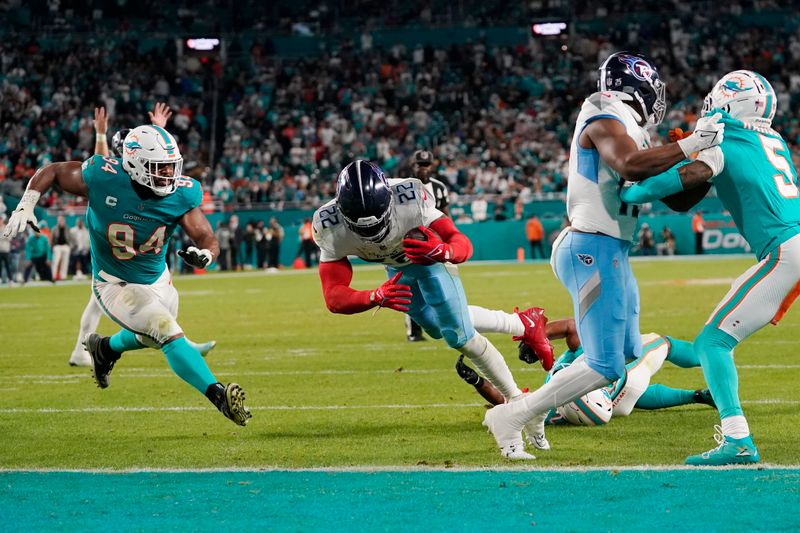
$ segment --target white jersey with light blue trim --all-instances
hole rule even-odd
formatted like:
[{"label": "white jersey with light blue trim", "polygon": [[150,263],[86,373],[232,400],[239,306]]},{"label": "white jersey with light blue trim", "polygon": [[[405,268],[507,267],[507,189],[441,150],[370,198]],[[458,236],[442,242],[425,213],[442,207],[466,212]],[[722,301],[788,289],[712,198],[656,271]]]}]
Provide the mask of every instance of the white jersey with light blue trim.
[{"label": "white jersey with light blue trim", "polygon": [[354,256],[370,262],[376,262],[395,267],[410,264],[403,251],[402,238],[411,229],[422,225],[429,226],[435,220],[445,215],[435,207],[435,199],[425,188],[420,180],[412,178],[406,179],[389,179],[388,182],[393,194],[392,211],[390,215],[390,227],[385,237],[379,242],[372,242],[360,236],[348,228],[339,212],[334,200],[327,202],[314,213],[312,224],[312,234],[315,241],[320,248],[320,262],[336,261],[349,256]]},{"label": "white jersey with light blue trim", "polygon": [[648,148],[650,143],[649,133],[638,124],[634,112],[620,97],[620,93],[612,91],[595,93],[585,100],[578,116],[570,151],[569,175],[567,191],[567,213],[573,228],[588,233],[600,233],[624,240],[632,241],[639,209],[620,200],[619,191],[626,181],[601,159],[595,148],[586,149],[579,145],[579,139],[586,126],[596,120],[608,118],[617,120],[624,125],[628,134],[640,149]]}]

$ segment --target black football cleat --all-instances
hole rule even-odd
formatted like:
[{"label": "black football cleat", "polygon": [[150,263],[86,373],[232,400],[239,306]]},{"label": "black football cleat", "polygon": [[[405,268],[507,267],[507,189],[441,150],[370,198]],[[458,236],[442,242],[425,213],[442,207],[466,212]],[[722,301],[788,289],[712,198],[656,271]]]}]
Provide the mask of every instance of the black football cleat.
[{"label": "black football cleat", "polygon": [[693,395],[694,403],[705,404],[715,408],[717,407],[715,402],[709,390],[707,389],[700,390],[696,390]]},{"label": "black football cleat", "polygon": [[90,354],[91,360],[92,375],[99,388],[107,388],[109,385],[109,376],[113,368],[116,361],[121,357],[120,353],[111,350],[108,339],[96,333],[91,333],[85,337],[83,344],[85,348]]},{"label": "black football cleat", "polygon": [[245,393],[241,387],[235,383],[231,383],[224,387],[219,383],[214,383],[207,389],[206,395],[219,410],[224,415],[238,425],[245,426],[252,416],[250,412],[244,404],[245,398]]}]

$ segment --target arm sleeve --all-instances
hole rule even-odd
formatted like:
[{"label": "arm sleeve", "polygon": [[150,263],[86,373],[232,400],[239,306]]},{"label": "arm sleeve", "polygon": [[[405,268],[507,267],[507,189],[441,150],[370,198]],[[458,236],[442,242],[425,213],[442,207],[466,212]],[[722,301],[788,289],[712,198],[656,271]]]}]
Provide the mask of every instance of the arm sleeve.
[{"label": "arm sleeve", "polygon": [[683,191],[684,190],[678,170],[680,165],[672,167],[666,171],[646,179],[622,190],[619,197],[625,202],[631,204],[640,204],[660,199]]},{"label": "arm sleeve", "polygon": [[442,216],[430,224],[430,228],[437,232],[444,242],[451,246],[451,253],[450,262],[457,264],[465,262],[472,256],[473,250],[472,244],[468,237],[459,231],[449,217]]},{"label": "arm sleeve", "polygon": [[331,312],[341,314],[353,314],[365,311],[376,305],[370,300],[371,291],[358,291],[349,287],[353,273],[351,264],[346,257],[336,261],[324,262],[319,263],[319,273],[322,285],[323,294],[326,305]]}]

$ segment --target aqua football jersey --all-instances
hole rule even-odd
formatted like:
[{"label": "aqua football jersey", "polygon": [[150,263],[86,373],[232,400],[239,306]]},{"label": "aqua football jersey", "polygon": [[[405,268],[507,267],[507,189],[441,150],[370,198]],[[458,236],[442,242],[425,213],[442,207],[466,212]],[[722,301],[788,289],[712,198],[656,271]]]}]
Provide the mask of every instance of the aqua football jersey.
[{"label": "aqua football jersey", "polygon": [[142,199],[133,188],[132,180],[122,167],[121,159],[96,155],[83,162],[82,170],[83,178],[88,188],[89,206],[85,217],[90,236],[93,273],[96,277],[102,271],[131,283],[148,284],[154,283],[163,273],[166,267],[166,256],[169,242],[181,216],[202,204],[202,191],[199,182],[186,176],[177,179],[177,190],[168,196]]},{"label": "aqua football jersey", "polygon": [[779,245],[800,232],[800,199],[797,186],[797,173],[792,163],[790,151],[781,136],[773,131],[757,131],[743,127],[739,121],[725,120],[726,126],[721,148],[724,154],[725,163],[723,171],[713,179],[719,198],[730,213],[737,227],[760,261]]}]

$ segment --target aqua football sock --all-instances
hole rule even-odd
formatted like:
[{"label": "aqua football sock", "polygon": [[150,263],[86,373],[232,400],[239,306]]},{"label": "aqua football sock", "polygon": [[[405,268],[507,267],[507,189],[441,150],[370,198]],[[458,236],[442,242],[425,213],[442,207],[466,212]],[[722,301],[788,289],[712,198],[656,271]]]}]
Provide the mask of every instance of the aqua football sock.
[{"label": "aqua football sock", "polygon": [[695,394],[695,390],[685,390],[672,388],[661,384],[655,384],[649,386],[644,393],[635,404],[635,408],[650,410],[660,409],[683,405],[696,403],[694,398]]},{"label": "aqua football sock", "polygon": [[670,337],[666,337],[671,346],[666,360],[677,366],[684,368],[694,368],[700,366],[700,361],[695,351],[693,343],[683,340]]},{"label": "aqua football sock", "polygon": [[187,341],[185,337],[181,337],[162,346],[162,350],[170,366],[179,377],[194,387],[203,394],[206,394],[209,386],[217,381],[213,376],[200,353],[191,346]]},{"label": "aqua football sock", "polygon": [[109,338],[110,347],[115,351],[121,353],[127,351],[142,349],[146,346],[139,342],[134,333],[126,329],[121,329],[119,332]]},{"label": "aqua football sock", "polygon": [[702,331],[695,341],[694,346],[702,366],[705,378],[722,419],[733,416],[744,416],[738,396],[738,377],[733,358],[733,350],[738,342],[732,336],[716,328],[707,325]]}]

